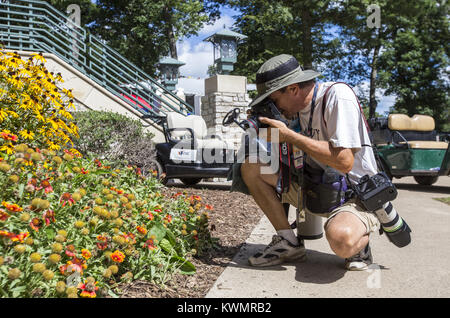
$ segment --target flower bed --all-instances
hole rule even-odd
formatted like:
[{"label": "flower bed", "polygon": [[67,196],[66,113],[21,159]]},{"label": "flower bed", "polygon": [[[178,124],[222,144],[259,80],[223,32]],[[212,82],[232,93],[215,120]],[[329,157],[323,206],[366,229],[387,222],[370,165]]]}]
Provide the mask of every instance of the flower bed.
[{"label": "flower bed", "polygon": [[2,191],[0,195],[0,297],[78,297],[115,296],[114,289],[120,283],[136,279],[147,280],[162,284],[176,272],[195,274],[195,267],[187,260],[190,256],[199,254],[213,243],[208,230],[208,205],[204,205],[198,196],[188,196],[178,193],[169,199],[159,192],[162,185],[153,177],[143,177],[139,168],[82,156],[73,146],[71,138],[78,138],[78,128],[72,121],[72,114],[67,110],[74,106],[71,91],[57,87],[63,81],[60,75],[47,72],[42,55],[35,55],[25,61],[16,53],[0,52],[0,186]]},{"label": "flower bed", "polygon": [[108,166],[103,161],[84,159],[69,151],[57,154],[53,151],[34,149],[23,144],[15,146],[15,155],[7,155],[0,161],[0,185],[2,189],[0,215],[0,294],[5,297],[58,297],[95,297],[98,293],[114,295],[114,287],[117,283],[134,279],[143,279],[163,283],[177,270],[187,274],[194,274],[195,268],[187,259],[190,255],[197,254],[212,244],[208,229],[208,205],[203,204],[199,196],[187,197],[180,192],[168,199],[160,194],[160,183],[153,177],[145,178],[140,175],[138,169],[129,166],[122,169]]}]

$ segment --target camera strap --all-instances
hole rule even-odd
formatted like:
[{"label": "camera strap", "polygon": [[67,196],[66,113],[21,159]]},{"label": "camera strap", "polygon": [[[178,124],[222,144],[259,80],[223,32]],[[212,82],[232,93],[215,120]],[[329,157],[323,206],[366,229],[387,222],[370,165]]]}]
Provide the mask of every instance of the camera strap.
[{"label": "camera strap", "polygon": [[[373,135],[370,129],[362,108],[358,98],[356,94],[351,86],[344,82],[336,82],[329,86],[325,92],[322,104],[322,117],[325,127],[326,127],[325,115],[325,111],[327,94],[331,87],[337,84],[344,84],[348,86],[352,91],[355,96],[360,110],[360,114],[364,121],[368,134],[370,142],[370,145],[364,144],[360,146],[367,147],[371,147],[373,151],[374,156],[379,168],[382,172],[386,173],[384,166],[381,161],[378,151],[373,142]],[[354,187],[351,182],[348,173],[346,173],[347,182],[350,189],[346,194],[349,199],[355,196]]]}]

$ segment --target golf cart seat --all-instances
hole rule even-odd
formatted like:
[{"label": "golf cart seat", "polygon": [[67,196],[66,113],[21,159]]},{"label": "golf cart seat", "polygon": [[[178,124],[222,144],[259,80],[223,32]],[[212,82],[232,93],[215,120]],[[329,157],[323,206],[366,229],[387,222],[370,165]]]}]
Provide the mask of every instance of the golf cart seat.
[{"label": "golf cart seat", "polygon": [[192,142],[194,148],[205,149],[226,149],[230,150],[234,148],[233,143],[222,139],[216,135],[208,135],[206,123],[202,117],[197,115],[191,115],[185,116],[176,112],[169,112],[167,115],[167,127],[166,136],[169,141],[173,143],[177,143],[181,141],[185,142],[190,141]]},{"label": "golf cart seat", "polygon": [[406,145],[410,148],[417,149],[419,148],[424,149],[447,149],[449,143],[436,141],[436,135],[434,119],[431,116],[415,114],[412,118],[404,114],[391,114],[388,118],[388,129],[393,132],[392,136],[392,140],[397,142],[401,145]]}]

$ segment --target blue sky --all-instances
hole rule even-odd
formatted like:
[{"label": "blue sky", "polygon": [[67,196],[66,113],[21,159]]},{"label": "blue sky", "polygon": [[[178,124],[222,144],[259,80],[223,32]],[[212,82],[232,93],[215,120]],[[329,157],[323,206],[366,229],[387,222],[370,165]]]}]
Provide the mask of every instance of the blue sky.
[{"label": "blue sky", "polygon": [[[216,21],[213,25],[205,25],[203,29],[199,31],[199,35],[188,38],[183,38],[177,43],[178,55],[178,59],[187,64],[180,68],[180,74],[185,77],[189,77],[193,80],[186,80],[180,79],[180,86],[186,89],[185,91],[197,92],[202,91],[204,78],[208,77],[207,72],[208,66],[213,64],[213,47],[212,43],[202,41],[207,37],[222,29],[224,25],[228,28],[232,28],[235,20],[233,16],[239,15],[238,11],[228,8],[222,8],[221,13],[221,18]],[[378,90],[379,103],[376,111],[381,114],[388,111],[395,101],[395,96],[383,96],[382,91]],[[361,83],[362,86],[368,87],[368,83]],[[196,82],[194,79],[198,79]]]}]

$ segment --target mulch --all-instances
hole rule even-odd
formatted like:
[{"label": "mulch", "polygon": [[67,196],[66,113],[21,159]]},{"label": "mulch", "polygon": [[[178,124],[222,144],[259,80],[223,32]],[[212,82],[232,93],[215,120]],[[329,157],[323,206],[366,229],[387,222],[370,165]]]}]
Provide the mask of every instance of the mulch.
[{"label": "mulch", "polygon": [[202,298],[206,295],[217,279],[238,252],[264,214],[258,207],[251,196],[229,191],[229,186],[225,185],[202,185],[187,187],[180,184],[174,184],[164,188],[162,193],[169,196],[179,192],[187,191],[187,195],[199,195],[204,203],[212,205],[213,209],[210,213],[210,225],[212,237],[219,239],[215,248],[209,250],[201,256],[190,260],[196,267],[196,273],[192,275],[175,274],[163,287],[147,281],[135,281],[121,287],[121,297],[126,298]]}]

